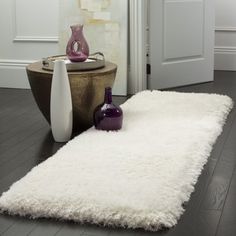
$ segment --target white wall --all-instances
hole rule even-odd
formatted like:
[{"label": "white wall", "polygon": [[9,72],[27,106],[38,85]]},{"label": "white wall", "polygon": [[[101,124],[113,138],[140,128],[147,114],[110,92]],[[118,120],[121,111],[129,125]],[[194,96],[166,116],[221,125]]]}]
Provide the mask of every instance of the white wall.
[{"label": "white wall", "polygon": [[0,87],[21,88],[29,88],[29,86],[25,70],[26,65],[32,62],[48,56],[58,54],[58,34],[59,12],[59,0],[4,0],[0,0],[0,30],[1,34],[0,47]]},{"label": "white wall", "polygon": [[220,70],[231,70],[236,71],[236,0],[215,0],[216,8],[216,26],[215,49],[215,69]]}]

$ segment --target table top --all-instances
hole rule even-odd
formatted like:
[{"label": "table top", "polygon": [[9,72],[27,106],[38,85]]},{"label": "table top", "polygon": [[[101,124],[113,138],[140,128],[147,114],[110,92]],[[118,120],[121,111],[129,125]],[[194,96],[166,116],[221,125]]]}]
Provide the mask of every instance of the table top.
[{"label": "table top", "polygon": [[[105,62],[105,67],[98,69],[93,70],[79,71],[69,71],[68,74],[72,75],[74,74],[79,75],[79,74],[83,75],[88,74],[92,75],[93,74],[105,74],[110,73],[117,70],[117,65],[108,61]],[[49,71],[44,69],[42,69],[42,61],[38,61],[30,64],[26,67],[27,71],[39,73],[44,74],[53,74],[53,71]]]}]

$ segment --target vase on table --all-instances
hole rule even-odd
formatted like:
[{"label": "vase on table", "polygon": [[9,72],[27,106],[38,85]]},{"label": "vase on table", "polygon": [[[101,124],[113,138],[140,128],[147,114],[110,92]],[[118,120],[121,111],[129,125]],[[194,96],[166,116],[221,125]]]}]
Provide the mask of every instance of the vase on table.
[{"label": "vase on table", "polygon": [[119,130],[122,128],[123,118],[123,113],[122,109],[114,104],[113,105],[112,98],[112,90],[110,87],[106,87],[108,88],[105,88],[104,102],[96,108],[94,112],[94,124],[96,129],[101,130],[111,131],[114,130]]},{"label": "vase on table", "polygon": [[56,60],[54,66],[54,70],[52,80],[51,89],[50,112],[51,127],[53,136],[56,142],[66,142],[70,140],[72,132],[72,124],[73,120],[72,104],[71,91],[66,66],[64,60]]},{"label": "vase on table", "polygon": [[67,56],[70,61],[75,62],[83,62],[88,58],[89,54],[89,47],[87,42],[84,36],[83,31],[83,25],[79,24],[77,25],[73,25],[70,27],[72,32],[71,36],[67,44],[66,51]]}]

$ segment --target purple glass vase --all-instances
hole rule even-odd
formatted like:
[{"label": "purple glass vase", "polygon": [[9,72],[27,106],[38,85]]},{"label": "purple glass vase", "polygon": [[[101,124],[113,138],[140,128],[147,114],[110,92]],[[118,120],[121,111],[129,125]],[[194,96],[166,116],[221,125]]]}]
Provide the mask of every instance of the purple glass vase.
[{"label": "purple glass vase", "polygon": [[83,25],[77,24],[79,25],[73,25],[70,27],[72,31],[72,34],[67,44],[66,51],[67,56],[70,61],[75,62],[82,62],[86,60],[88,58],[89,54],[89,47],[87,42],[84,36],[83,31]]},{"label": "purple glass vase", "polygon": [[96,129],[101,130],[111,131],[114,130],[120,130],[122,127],[123,118],[123,114],[122,109],[118,106],[114,105],[112,102],[112,89],[108,86],[105,90],[104,103],[98,106],[97,107],[94,112],[94,124]]}]

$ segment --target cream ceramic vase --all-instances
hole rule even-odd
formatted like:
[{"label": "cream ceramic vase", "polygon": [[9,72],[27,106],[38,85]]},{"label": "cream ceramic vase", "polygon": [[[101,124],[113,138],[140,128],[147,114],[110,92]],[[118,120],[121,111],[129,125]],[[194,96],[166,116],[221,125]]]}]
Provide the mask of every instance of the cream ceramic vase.
[{"label": "cream ceramic vase", "polygon": [[71,92],[69,80],[66,68],[65,62],[62,60],[55,61],[53,76],[52,79],[51,89],[50,112],[51,126],[53,137],[56,142],[66,142],[70,140],[72,132],[73,119],[72,104]]}]

